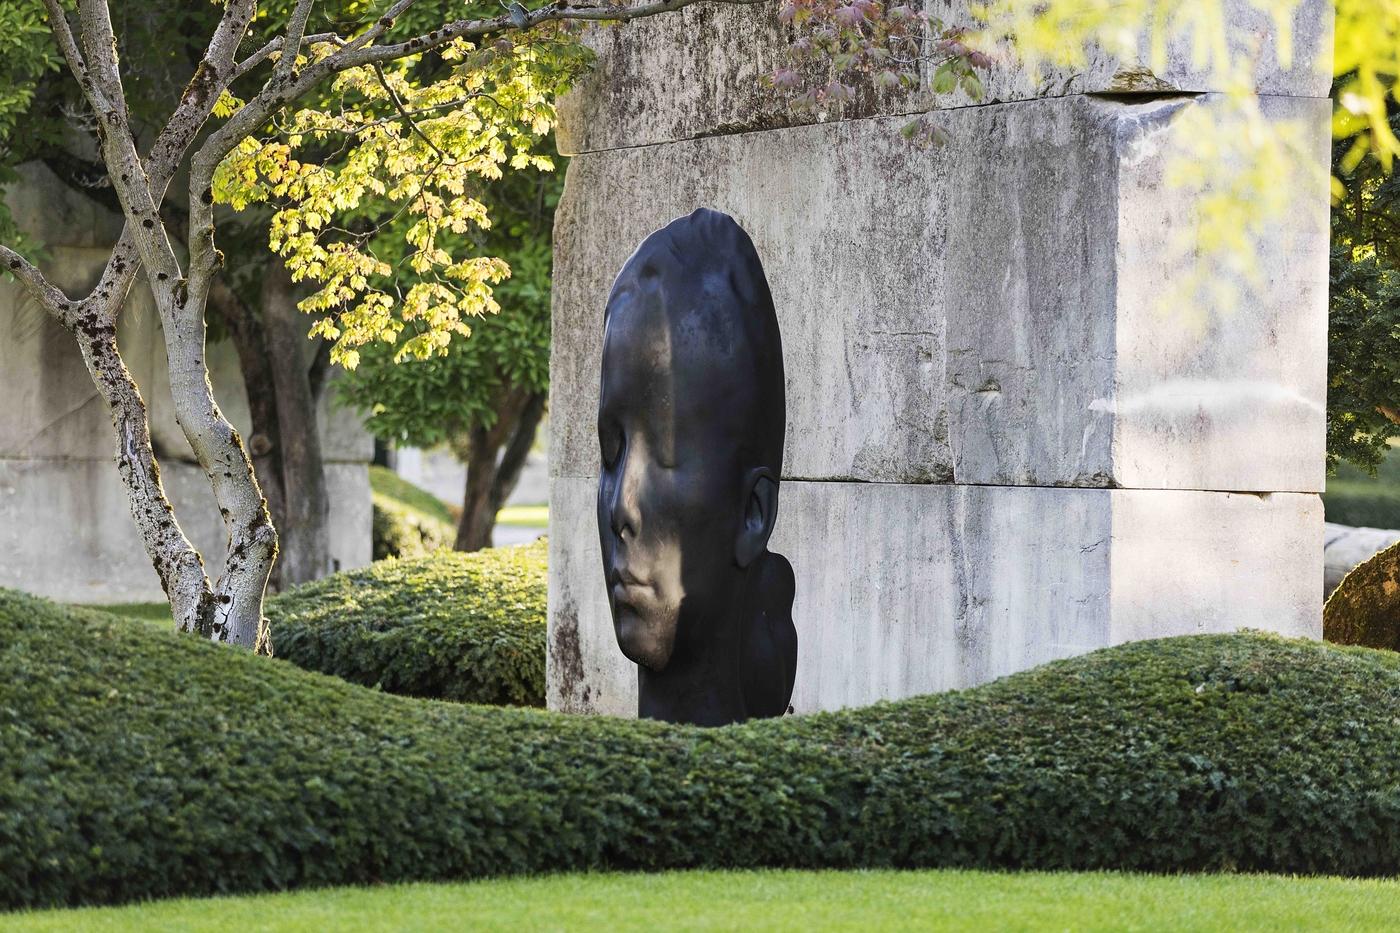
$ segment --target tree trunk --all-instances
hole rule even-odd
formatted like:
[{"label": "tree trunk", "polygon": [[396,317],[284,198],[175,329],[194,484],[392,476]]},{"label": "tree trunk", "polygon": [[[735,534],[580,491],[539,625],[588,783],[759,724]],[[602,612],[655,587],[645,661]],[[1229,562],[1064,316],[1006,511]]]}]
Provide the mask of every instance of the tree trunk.
[{"label": "tree trunk", "polygon": [[114,313],[108,321],[98,310],[84,310],[69,326],[78,343],[82,358],[111,415],[117,440],[117,464],[137,529],[169,601],[178,629],[213,638],[215,598],[198,552],[180,528],[165,492],[152,445],[146,406],[138,388],[118,351]]},{"label": "tree trunk", "polygon": [[[210,290],[209,307],[224,321],[236,349],[250,410],[252,433],[247,445],[275,527],[280,530],[286,527],[287,517],[283,477],[282,447],[272,366],[267,350],[264,330],[255,313],[222,281],[216,281]],[[268,587],[275,592],[283,588],[282,572],[285,556],[285,545],[282,558],[273,567]]]},{"label": "tree trunk", "polygon": [[498,419],[490,430],[477,425],[470,431],[466,484],[462,515],[454,548],[460,551],[474,551],[491,546],[496,515],[516,486],[544,411],[546,394],[513,391],[497,409]]},{"label": "tree trunk", "polygon": [[[329,501],[317,413],[318,392],[313,384],[313,362],[308,359],[307,318],[296,306],[295,286],[280,257],[269,258],[261,290],[262,317],[265,329],[265,341],[275,404],[285,515],[279,527],[282,543],[279,581],[284,587],[321,578],[332,571],[329,544]],[[321,382],[324,374],[317,374],[316,382]],[[256,374],[245,372],[245,379]]]}]

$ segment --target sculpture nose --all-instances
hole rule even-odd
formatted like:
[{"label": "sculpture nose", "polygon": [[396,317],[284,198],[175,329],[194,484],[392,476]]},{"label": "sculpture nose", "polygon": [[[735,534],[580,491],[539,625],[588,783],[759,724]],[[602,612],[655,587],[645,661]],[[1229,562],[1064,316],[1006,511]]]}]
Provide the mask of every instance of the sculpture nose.
[{"label": "sculpture nose", "polygon": [[629,456],[629,452],[624,452],[623,461],[618,467],[618,476],[612,491],[612,500],[609,512],[611,530],[618,539],[629,537],[635,540],[639,526],[640,517],[638,504],[641,482],[641,478],[633,465],[638,462],[638,458]]}]

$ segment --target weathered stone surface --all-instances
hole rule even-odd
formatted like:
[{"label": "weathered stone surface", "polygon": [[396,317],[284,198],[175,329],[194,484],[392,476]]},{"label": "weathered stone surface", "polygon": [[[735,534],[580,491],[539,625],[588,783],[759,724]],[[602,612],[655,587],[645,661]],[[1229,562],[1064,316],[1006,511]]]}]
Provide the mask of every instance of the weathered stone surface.
[{"label": "weathered stone surface", "polygon": [[[136,531],[115,465],[111,459],[0,459],[0,585],[63,601],[98,603],[163,600],[164,594]],[[363,566],[371,562],[370,505],[367,464],[329,464],[326,477],[334,506],[330,523],[331,559],[339,570]],[[206,478],[197,468],[176,461],[162,463],[162,480],[183,529],[212,567],[222,561],[227,539]]]},{"label": "weathered stone surface", "polygon": [[[1184,98],[1135,104],[1076,97],[951,111],[939,116],[951,139],[941,150],[918,150],[899,138],[897,117],[717,137],[582,156],[573,161],[556,231],[551,471],[557,476],[596,476],[595,421],[603,308],[613,275],[645,234],[700,205],[732,213],[754,238],[770,279],[783,333],[789,399],[785,474],[788,478],[1256,491],[1321,489],[1325,375],[1327,233],[1325,175],[1297,182],[1291,221],[1261,245],[1260,285],[1244,285],[1237,305],[1212,309],[1166,303],[1186,271],[1213,275],[1212,259],[1180,250],[1172,232],[1195,229],[1199,198],[1162,179],[1185,110],[1212,105]],[[1264,108],[1273,119],[1298,121],[1322,155],[1326,145],[1327,102],[1271,97]]]},{"label": "weathered stone surface", "polygon": [[[1167,183],[1167,167],[1220,97],[1179,48],[1157,74],[1098,54],[1077,74],[1050,74],[1041,83],[1010,67],[992,75],[988,107],[955,99],[931,117],[949,136],[944,148],[921,150],[898,141],[898,129],[931,103],[914,93],[881,97],[862,88],[843,114],[794,115],[755,81],[781,61],[780,33],[767,10],[709,7],[599,35],[600,71],[564,103],[563,149],[576,152],[556,229],[551,465],[550,704],[563,709],[632,714],[636,673],[615,647],[593,524],[597,461],[595,433],[602,311],[612,277],[645,234],[700,205],[731,212],[753,236],[772,284],[783,336],[789,405],[782,508],[773,544],[795,566],[800,654],[794,706],[803,712],[975,684],[1037,663],[1130,639],[1249,627],[1318,637],[1321,572],[1326,299],[1330,4],[1309,0],[1298,13],[1296,68],[1263,59],[1257,73],[1265,120],[1290,123],[1319,171],[1276,181],[1287,200],[1286,221],[1264,234],[1256,277],[1241,277],[1198,246],[1205,192]],[[1244,1],[1229,4],[1226,42],[1241,49],[1261,39],[1258,14]],[[1239,286],[1231,303],[1180,290],[1182,283]],[[962,16],[962,0],[930,0],[930,11]],[[1214,157],[1208,182],[1228,183],[1228,163]]]},{"label": "weathered stone surface", "polygon": [[105,209],[94,200],[74,190],[58,178],[43,163],[31,162],[17,167],[18,181],[6,190],[6,203],[19,227],[40,239],[47,246],[59,245],[69,248],[94,248],[106,252],[122,233],[122,219],[117,213]]},{"label": "weathered stone surface", "polygon": [[596,521],[596,482],[577,478],[552,478],[550,484],[550,528],[548,544],[548,652],[546,666],[549,708],[569,712],[635,716],[637,700],[636,668],[623,656],[615,640],[605,586]]},{"label": "weathered stone surface", "polygon": [[[588,40],[598,53],[597,68],[561,104],[560,149],[571,154],[841,119],[922,112],[936,103],[923,92],[877,93],[861,87],[855,100],[838,112],[797,113],[760,80],[787,62],[788,31],[776,22],[777,5],[741,6],[698,4],[679,12],[593,32]],[[1121,61],[1100,52],[1091,54],[1082,70],[1052,69],[1039,79],[1002,53],[987,77],[983,104],[1087,93],[1145,94],[1222,91],[1207,72],[1194,65],[1187,41],[1168,50],[1167,66],[1155,75],[1149,66],[1152,58],[1144,35],[1135,60]],[[1255,67],[1256,87],[1264,94],[1326,97],[1330,88],[1332,11],[1328,0],[1304,0],[1294,15],[1295,54],[1290,68],[1282,68],[1273,51],[1273,31],[1267,17],[1244,0],[1228,3],[1227,32],[1235,55],[1250,55],[1256,45],[1266,51]],[[927,0],[927,11],[951,24],[970,24],[967,0]],[[944,109],[972,104],[960,91],[935,102]]]},{"label": "weathered stone surface", "polygon": [[[947,367],[950,433],[957,482],[1259,491],[1321,491],[1323,476],[1328,240],[1326,178],[1321,169],[1278,182],[1291,190],[1288,223],[1273,225],[1257,247],[1259,283],[1241,282],[1236,301],[1205,306],[1181,285],[1195,276],[1212,286],[1227,278],[1223,257],[1204,255],[1189,242],[1201,222],[1199,192],[1171,185],[1164,176],[1191,125],[1182,120],[1188,109],[1218,106],[1217,98],[1131,104],[1082,97],[1073,105],[1039,103],[984,109],[976,133],[954,135],[954,146],[1000,139],[1005,155],[993,161],[969,161],[950,192],[945,279],[948,302]],[[1262,104],[1268,118],[1301,128],[1318,166],[1326,164],[1326,101],[1268,97]]]},{"label": "weathered stone surface", "polygon": [[372,506],[368,460],[328,461],[325,468],[328,495],[331,505],[328,527],[332,568],[337,571],[367,566],[373,560],[372,539],[365,531],[372,528]]},{"label": "weathered stone surface", "polygon": [[[1182,488],[1321,492],[1325,477],[1325,420],[1329,250],[1328,137],[1329,101],[1293,98],[1264,98],[1263,113],[1281,126],[1298,128],[1309,164],[1296,163],[1291,174],[1270,181],[1288,192],[1287,212],[1253,243],[1257,285],[1224,272],[1220,258],[1202,253],[1197,243],[1202,220],[1198,193],[1174,188],[1167,175],[1184,127],[1178,120],[1162,126],[1148,113],[1139,128],[1118,108],[1121,159],[1118,175],[1115,343],[1117,356],[1114,396],[1090,404],[1112,413],[1114,424],[1114,477],[1121,485],[1138,488]],[[1239,284],[1237,300],[1214,306],[1179,301],[1180,285],[1196,276],[1208,288],[1233,280]]]},{"label": "weathered stone surface", "polygon": [[1295,637],[1321,638],[1322,630],[1317,594],[1321,582],[1323,509],[1318,495],[1278,493],[1262,495],[1153,490],[1113,490],[1112,582],[1112,643],[1167,636],[1230,631],[1240,628],[1258,629]]},{"label": "weathered stone surface", "polygon": [[[789,557],[798,580],[794,614],[800,645],[794,708],[807,712],[974,685],[1024,668],[1130,639],[1252,628],[1310,637],[1321,635],[1320,576],[1322,512],[1317,496],[1290,494],[1266,496],[1180,491],[785,482],[773,549]],[[635,711],[635,669],[616,649],[599,560],[592,481],[556,477],[551,497],[549,698],[552,708],[632,716]]]}]

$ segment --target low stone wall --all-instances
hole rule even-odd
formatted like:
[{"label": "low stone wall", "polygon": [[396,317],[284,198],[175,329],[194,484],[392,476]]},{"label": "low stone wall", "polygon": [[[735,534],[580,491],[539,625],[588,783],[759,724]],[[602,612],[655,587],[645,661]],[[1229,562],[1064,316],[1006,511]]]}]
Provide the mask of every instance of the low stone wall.
[{"label": "low stone wall", "polygon": [[[798,712],[970,685],[1038,663],[1130,639],[1250,627],[1320,637],[1328,237],[1325,177],[1292,187],[1290,219],[1260,244],[1263,273],[1232,309],[1163,308],[1162,299],[1186,273],[1219,271],[1207,255],[1176,263],[1170,237],[1200,221],[1199,202],[1164,179],[1183,113],[1212,103],[1213,90],[1176,56],[1167,74],[1097,57],[1086,71],[1034,81],[1009,69],[992,74],[984,107],[954,100],[936,115],[949,144],[921,150],[898,133],[927,99],[862,91],[844,113],[815,118],[789,112],[754,80],[780,60],[783,30],[760,8],[715,6],[598,34],[598,71],[562,107],[561,149],[574,154],[557,220],[551,414],[550,703],[555,709],[635,714],[635,669],[617,650],[608,613],[594,514],[598,456],[595,432],[603,306],[613,276],[646,233],[701,205],[732,213],[753,237],[770,279],[784,340],[789,419],[775,549],[790,557],[797,578]],[[1297,121],[1319,165],[1327,161],[1329,106],[1326,64],[1303,56],[1286,72],[1266,61],[1259,75],[1268,119]],[[1330,48],[1328,5],[1309,2],[1298,14],[1299,49]],[[1235,25],[1243,42],[1260,24],[1243,11]]]},{"label": "low stone wall", "polygon": [[[114,461],[115,439],[108,413],[84,367],[72,338],[28,298],[15,283],[0,283],[0,456],[0,584],[68,602],[156,601],[165,598],[136,532]],[[158,318],[148,292],[138,284],[120,320],[118,344],[145,398],[165,488],[183,529],[209,562],[221,562],[227,540],[212,492],[174,418]],[[45,244],[49,257],[44,270],[59,287],[80,294],[95,281],[120,230],[119,218],[70,190],[43,167],[27,166],[9,201],[23,227]],[[331,502],[331,556],[343,568],[362,566],[371,560],[371,510],[367,466],[373,455],[373,441],[354,414],[324,403],[320,415]],[[210,344],[206,357],[219,404],[240,432],[249,437],[249,415],[236,354],[230,342]]]}]

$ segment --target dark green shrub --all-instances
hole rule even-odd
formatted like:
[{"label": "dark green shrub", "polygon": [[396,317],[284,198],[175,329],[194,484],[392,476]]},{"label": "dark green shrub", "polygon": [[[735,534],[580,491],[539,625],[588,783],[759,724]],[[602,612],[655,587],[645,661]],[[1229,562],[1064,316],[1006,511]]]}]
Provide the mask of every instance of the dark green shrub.
[{"label": "dark green shrub", "polygon": [[1400,656],[1252,635],[1204,636],[1124,645],[957,693],[714,730],[417,700],[373,692],[276,661],[9,593],[0,593],[0,905],[64,904],[320,885],[606,868],[659,869],[693,866],[960,866],[1057,869],[1222,870],[1391,875],[1400,867]]},{"label": "dark green shrub", "polygon": [[470,554],[446,551],[411,560],[388,560],[302,586],[268,601],[274,653],[298,666],[398,694],[478,703],[543,706],[546,646],[546,544],[542,541],[528,546],[490,549]]}]

